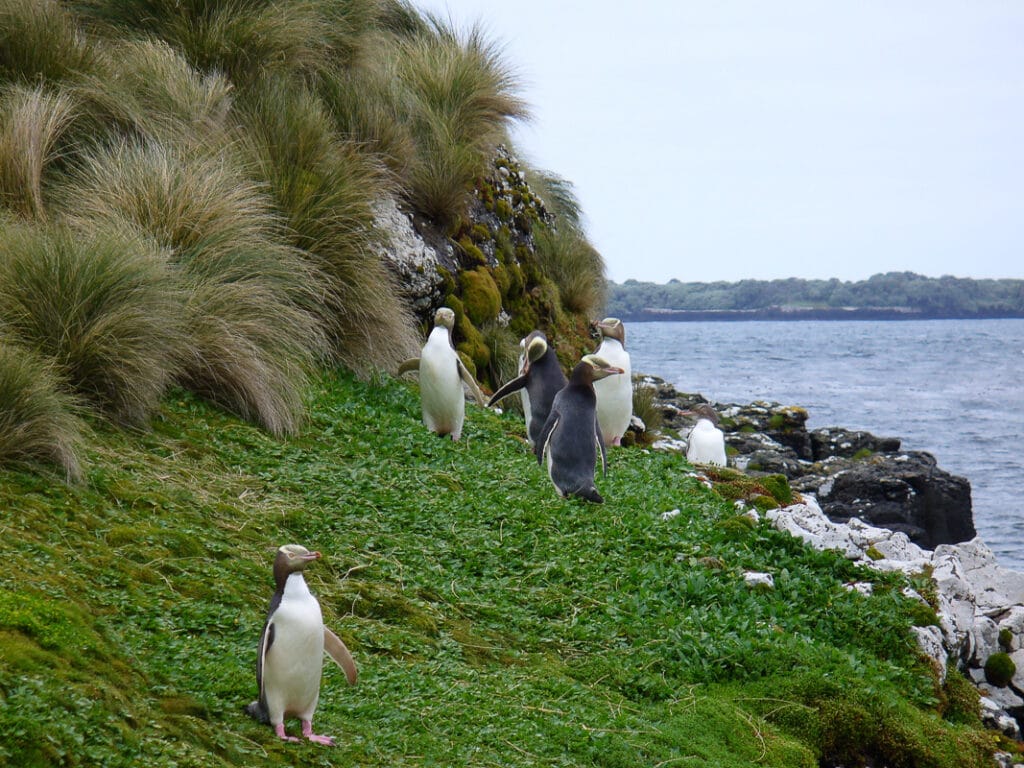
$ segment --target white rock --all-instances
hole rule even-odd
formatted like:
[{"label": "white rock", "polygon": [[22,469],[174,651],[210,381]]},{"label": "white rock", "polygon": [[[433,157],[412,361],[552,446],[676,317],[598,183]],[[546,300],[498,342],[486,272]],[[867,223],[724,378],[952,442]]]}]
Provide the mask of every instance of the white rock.
[{"label": "white rock", "polygon": [[855,591],[864,596],[869,598],[873,593],[873,584],[870,582],[854,582],[843,585],[850,591]]},{"label": "white rock", "polygon": [[663,521],[667,521],[673,519],[681,513],[680,509],[677,508],[663,513],[660,516]]},{"label": "white rock", "polygon": [[943,640],[943,634],[940,628],[935,626],[916,627],[910,627],[919,647],[935,664],[936,668],[939,672],[939,682],[945,682],[947,671],[947,652]]},{"label": "white rock", "polygon": [[1011,609],[999,618],[999,625],[1001,629],[1007,629],[1014,635],[1014,648],[1020,648],[1022,645],[1020,636],[1024,636],[1024,606],[1017,605],[1010,608]]},{"label": "white rock", "polygon": [[992,619],[982,615],[977,616],[970,630],[971,654],[969,661],[974,666],[983,667],[990,655],[1000,650],[998,643],[998,627]]},{"label": "white rock", "polygon": [[772,575],[768,573],[748,571],[744,573],[744,580],[747,586],[752,588],[760,586],[765,586],[769,588],[774,588],[774,579]]}]

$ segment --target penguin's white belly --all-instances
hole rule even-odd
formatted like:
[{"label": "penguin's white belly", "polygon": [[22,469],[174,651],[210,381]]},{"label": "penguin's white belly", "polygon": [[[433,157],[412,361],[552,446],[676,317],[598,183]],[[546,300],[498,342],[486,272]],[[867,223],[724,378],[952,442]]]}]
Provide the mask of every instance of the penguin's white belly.
[{"label": "penguin's white belly", "polygon": [[[532,415],[530,399],[528,391],[526,387],[520,390],[520,395],[524,416],[528,440],[532,448],[533,442],[529,435],[529,431]],[[518,375],[522,375],[525,361],[525,355],[521,353],[518,359]]]},{"label": "penguin's white belly", "polygon": [[687,458],[691,463],[707,464],[721,466],[727,465],[723,432],[707,420],[701,418],[691,431],[688,439]]},{"label": "penguin's white belly", "polygon": [[274,638],[264,663],[264,689],[271,722],[276,724],[289,715],[311,720],[317,705],[322,672],[324,647],[324,631],[321,611],[316,600],[311,595],[309,599],[284,599],[273,615]]},{"label": "penguin's white belly", "polygon": [[450,346],[446,336],[442,339],[435,339],[433,335],[422,350],[419,370],[421,402],[424,422],[429,430],[444,434],[451,434],[456,437],[460,436],[465,414],[465,398],[458,370],[458,360],[455,352]]},{"label": "penguin's white belly", "polygon": [[594,382],[594,389],[597,399],[597,416],[603,440],[607,446],[624,435],[629,426],[632,416],[632,384],[630,356],[617,340],[607,339],[600,345],[596,353],[612,365],[623,369],[624,374],[615,374]]}]

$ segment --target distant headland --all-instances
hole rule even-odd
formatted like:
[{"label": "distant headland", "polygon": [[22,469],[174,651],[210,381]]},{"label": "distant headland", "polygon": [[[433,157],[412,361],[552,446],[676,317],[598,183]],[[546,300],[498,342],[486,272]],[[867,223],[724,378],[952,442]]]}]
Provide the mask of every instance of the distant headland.
[{"label": "distant headland", "polygon": [[909,272],[892,272],[875,275],[864,281],[785,279],[767,281],[745,280],[737,282],[687,283],[676,280],[661,284],[628,280],[621,284],[610,282],[605,313],[630,321],[874,320],[1024,318],[1024,279],[977,279],[946,276],[931,278]]}]

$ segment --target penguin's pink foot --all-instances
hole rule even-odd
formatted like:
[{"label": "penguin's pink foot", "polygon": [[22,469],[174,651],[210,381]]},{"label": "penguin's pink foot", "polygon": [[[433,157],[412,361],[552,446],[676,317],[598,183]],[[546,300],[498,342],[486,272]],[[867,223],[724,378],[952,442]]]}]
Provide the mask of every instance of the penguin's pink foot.
[{"label": "penguin's pink foot", "polygon": [[334,746],[335,743],[332,737],[328,736],[320,735],[313,733],[311,721],[302,721],[302,731],[305,738],[313,742],[329,746]]},{"label": "penguin's pink foot", "polygon": [[301,740],[295,737],[288,736],[285,730],[285,727],[283,723],[275,725],[275,732],[278,737],[283,740],[291,742],[300,742]]},{"label": "penguin's pink foot", "polygon": [[619,437],[614,437],[612,443],[613,446],[621,446],[621,436],[617,436]]}]

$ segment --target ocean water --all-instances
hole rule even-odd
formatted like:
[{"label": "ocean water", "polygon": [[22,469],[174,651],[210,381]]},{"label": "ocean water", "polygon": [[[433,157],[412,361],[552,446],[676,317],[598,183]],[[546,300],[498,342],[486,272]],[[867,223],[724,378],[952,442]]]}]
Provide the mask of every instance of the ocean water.
[{"label": "ocean water", "polygon": [[809,428],[837,426],[901,438],[903,449],[929,451],[943,470],[966,477],[971,483],[974,520],[979,534],[1005,567],[1024,572],[1024,347],[1024,319],[993,320],[855,321],[628,322],[627,340],[633,371],[658,375],[683,392],[699,392],[710,400],[725,403],[746,403],[761,399],[807,408]]}]

